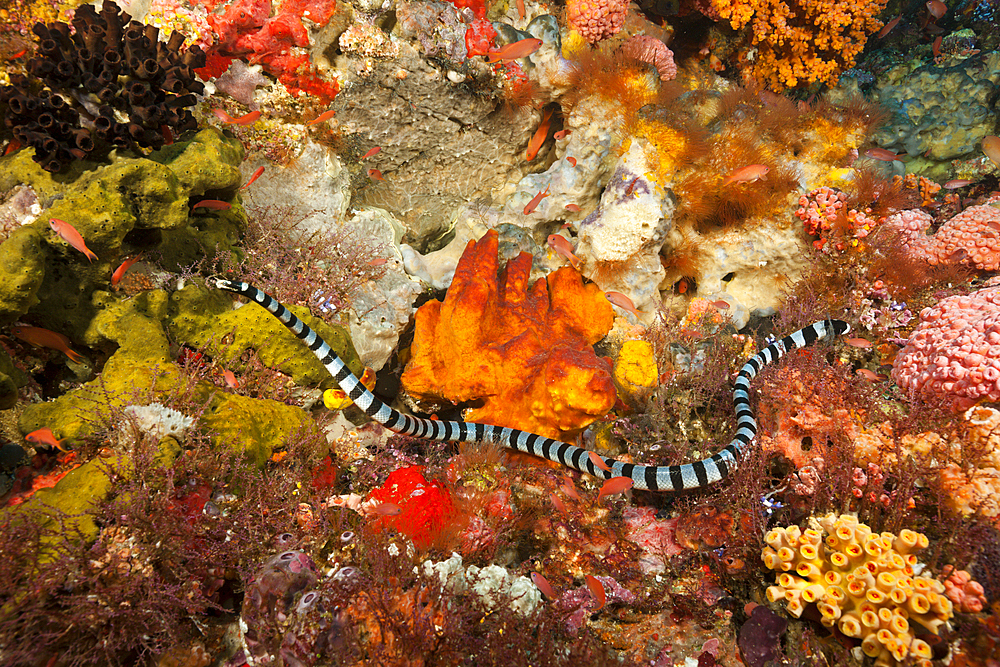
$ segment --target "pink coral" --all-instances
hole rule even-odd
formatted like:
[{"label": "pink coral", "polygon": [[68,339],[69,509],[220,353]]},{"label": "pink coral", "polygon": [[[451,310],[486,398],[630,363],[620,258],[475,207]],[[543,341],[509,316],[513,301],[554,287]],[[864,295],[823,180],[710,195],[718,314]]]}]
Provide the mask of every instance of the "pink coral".
[{"label": "pink coral", "polygon": [[830,234],[838,225],[855,239],[865,238],[883,219],[874,219],[869,216],[871,209],[860,211],[856,209],[845,210],[847,195],[840,191],[824,186],[813,190],[799,199],[799,208],[794,215],[804,221],[807,233],[819,237],[813,244],[816,249],[829,253],[832,249],[843,250],[845,246],[844,240],[834,244],[827,245]]},{"label": "pink coral", "polygon": [[593,44],[619,32],[623,26],[628,6],[628,0],[570,0],[567,5],[567,19],[570,27],[579,33],[589,42]]},{"label": "pink coral", "polygon": [[951,572],[951,566],[947,566],[943,572],[950,575],[944,582],[945,594],[953,603],[956,609],[964,613],[977,613],[983,610],[984,606],[987,602],[984,589],[982,585],[972,580],[971,575],[968,571],[962,570]]},{"label": "pink coral", "polygon": [[673,53],[664,42],[654,37],[646,35],[638,35],[628,38],[621,48],[623,55],[651,64],[656,68],[662,81],[673,80],[677,74],[677,68],[673,57]]},{"label": "pink coral", "polygon": [[1000,210],[991,206],[982,205],[969,207],[943,224],[933,236],[924,234],[934,220],[930,215],[920,210],[903,211],[890,217],[887,222],[889,226],[901,232],[903,243],[910,253],[923,259],[932,265],[965,263],[978,270],[993,271],[1000,269]]},{"label": "pink coral", "polygon": [[980,290],[969,295],[946,298],[933,307],[924,309],[920,314],[921,323],[895,359],[892,377],[904,390],[914,393],[953,398],[955,410],[964,410],[980,400],[1000,400],[1000,288],[994,287]]}]

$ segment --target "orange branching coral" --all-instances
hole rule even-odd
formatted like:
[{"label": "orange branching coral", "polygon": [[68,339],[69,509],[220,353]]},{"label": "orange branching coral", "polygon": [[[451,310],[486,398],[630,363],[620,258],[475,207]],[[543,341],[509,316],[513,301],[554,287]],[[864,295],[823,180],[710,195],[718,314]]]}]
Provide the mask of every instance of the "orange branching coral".
[{"label": "orange branching coral", "polygon": [[883,24],[877,17],[887,4],[887,0],[859,0],[855,2],[837,2],[833,0],[804,0],[800,3],[776,0],[710,0],[711,8],[737,30],[749,25],[752,31],[750,47],[745,55],[747,74],[757,82],[777,92],[817,81],[834,85],[842,71],[853,67],[856,57],[862,50],[869,35],[879,30]]},{"label": "orange branching coral", "polygon": [[611,329],[614,315],[610,304],[595,284],[584,285],[578,272],[566,266],[528,286],[532,256],[523,252],[498,273],[498,234],[491,230],[477,242],[470,242],[458,264],[453,282],[443,302],[431,301],[417,310],[412,358],[401,378],[406,391],[419,400],[459,402],[482,401],[482,406],[467,410],[466,419],[521,429],[552,437],[569,437],[609,411],[616,399],[610,361],[597,357],[591,347]]}]

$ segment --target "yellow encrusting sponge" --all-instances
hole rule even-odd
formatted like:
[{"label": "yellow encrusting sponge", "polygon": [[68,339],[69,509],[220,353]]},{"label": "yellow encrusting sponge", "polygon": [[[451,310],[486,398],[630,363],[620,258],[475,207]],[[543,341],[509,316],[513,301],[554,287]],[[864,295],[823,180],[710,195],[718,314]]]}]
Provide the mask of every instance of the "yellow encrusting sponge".
[{"label": "yellow encrusting sponge", "polygon": [[889,532],[877,534],[853,515],[832,515],[810,519],[810,528],[803,531],[796,526],[773,529],[767,533],[762,557],[767,568],[778,572],[777,585],[767,588],[767,599],[773,603],[785,599],[788,613],[799,618],[808,604],[816,604],[825,626],[838,628],[845,636],[861,639],[863,653],[875,659],[876,667],[897,665],[911,655],[921,667],[930,667],[931,649],[927,642],[915,637],[910,625],[915,622],[933,634],[952,617],[952,605],[941,582],[924,574],[913,576],[917,559],[914,553],[928,547],[926,535],[905,529],[897,535]]}]

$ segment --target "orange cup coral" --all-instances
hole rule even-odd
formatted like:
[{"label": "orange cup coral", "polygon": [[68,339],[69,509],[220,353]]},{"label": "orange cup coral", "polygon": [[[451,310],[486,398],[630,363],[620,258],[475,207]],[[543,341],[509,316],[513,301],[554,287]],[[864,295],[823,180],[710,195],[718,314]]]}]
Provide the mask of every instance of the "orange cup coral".
[{"label": "orange cup coral", "polygon": [[592,346],[610,330],[614,317],[612,307],[595,284],[584,285],[579,272],[566,266],[529,286],[532,255],[523,252],[498,272],[498,233],[491,230],[477,242],[470,242],[458,264],[454,278],[444,301],[432,301],[418,308],[411,360],[401,377],[404,388],[416,399],[455,403],[481,401],[483,405],[466,411],[465,419],[516,428],[555,438],[569,438],[610,410],[617,399],[609,361],[595,355]]}]

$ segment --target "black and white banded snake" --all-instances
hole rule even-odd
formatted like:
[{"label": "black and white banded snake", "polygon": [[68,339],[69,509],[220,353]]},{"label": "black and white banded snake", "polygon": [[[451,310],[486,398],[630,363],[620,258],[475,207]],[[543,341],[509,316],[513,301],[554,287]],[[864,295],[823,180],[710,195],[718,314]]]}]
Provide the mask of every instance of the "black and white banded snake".
[{"label": "black and white banded snake", "polygon": [[840,320],[819,321],[770,344],[743,365],[734,383],[733,398],[738,428],[730,443],[712,456],[697,462],[673,466],[642,466],[600,457],[611,471],[600,469],[591,458],[589,450],[543,436],[510,428],[478,423],[432,420],[415,417],[398,412],[375,397],[347,367],[332,349],[316,333],[278,301],[250,284],[218,279],[215,285],[220,289],[239,294],[262,306],[277,318],[310,349],[353,402],[374,420],[397,433],[440,441],[482,442],[491,441],[512,449],[536,455],[601,479],[626,476],[632,480],[634,489],[671,492],[699,489],[724,479],[737,468],[741,454],[750,446],[756,436],[757,426],[749,400],[750,382],[763,367],[781,358],[787,351],[804,347],[822,339],[843,335],[850,330],[849,324]]}]

